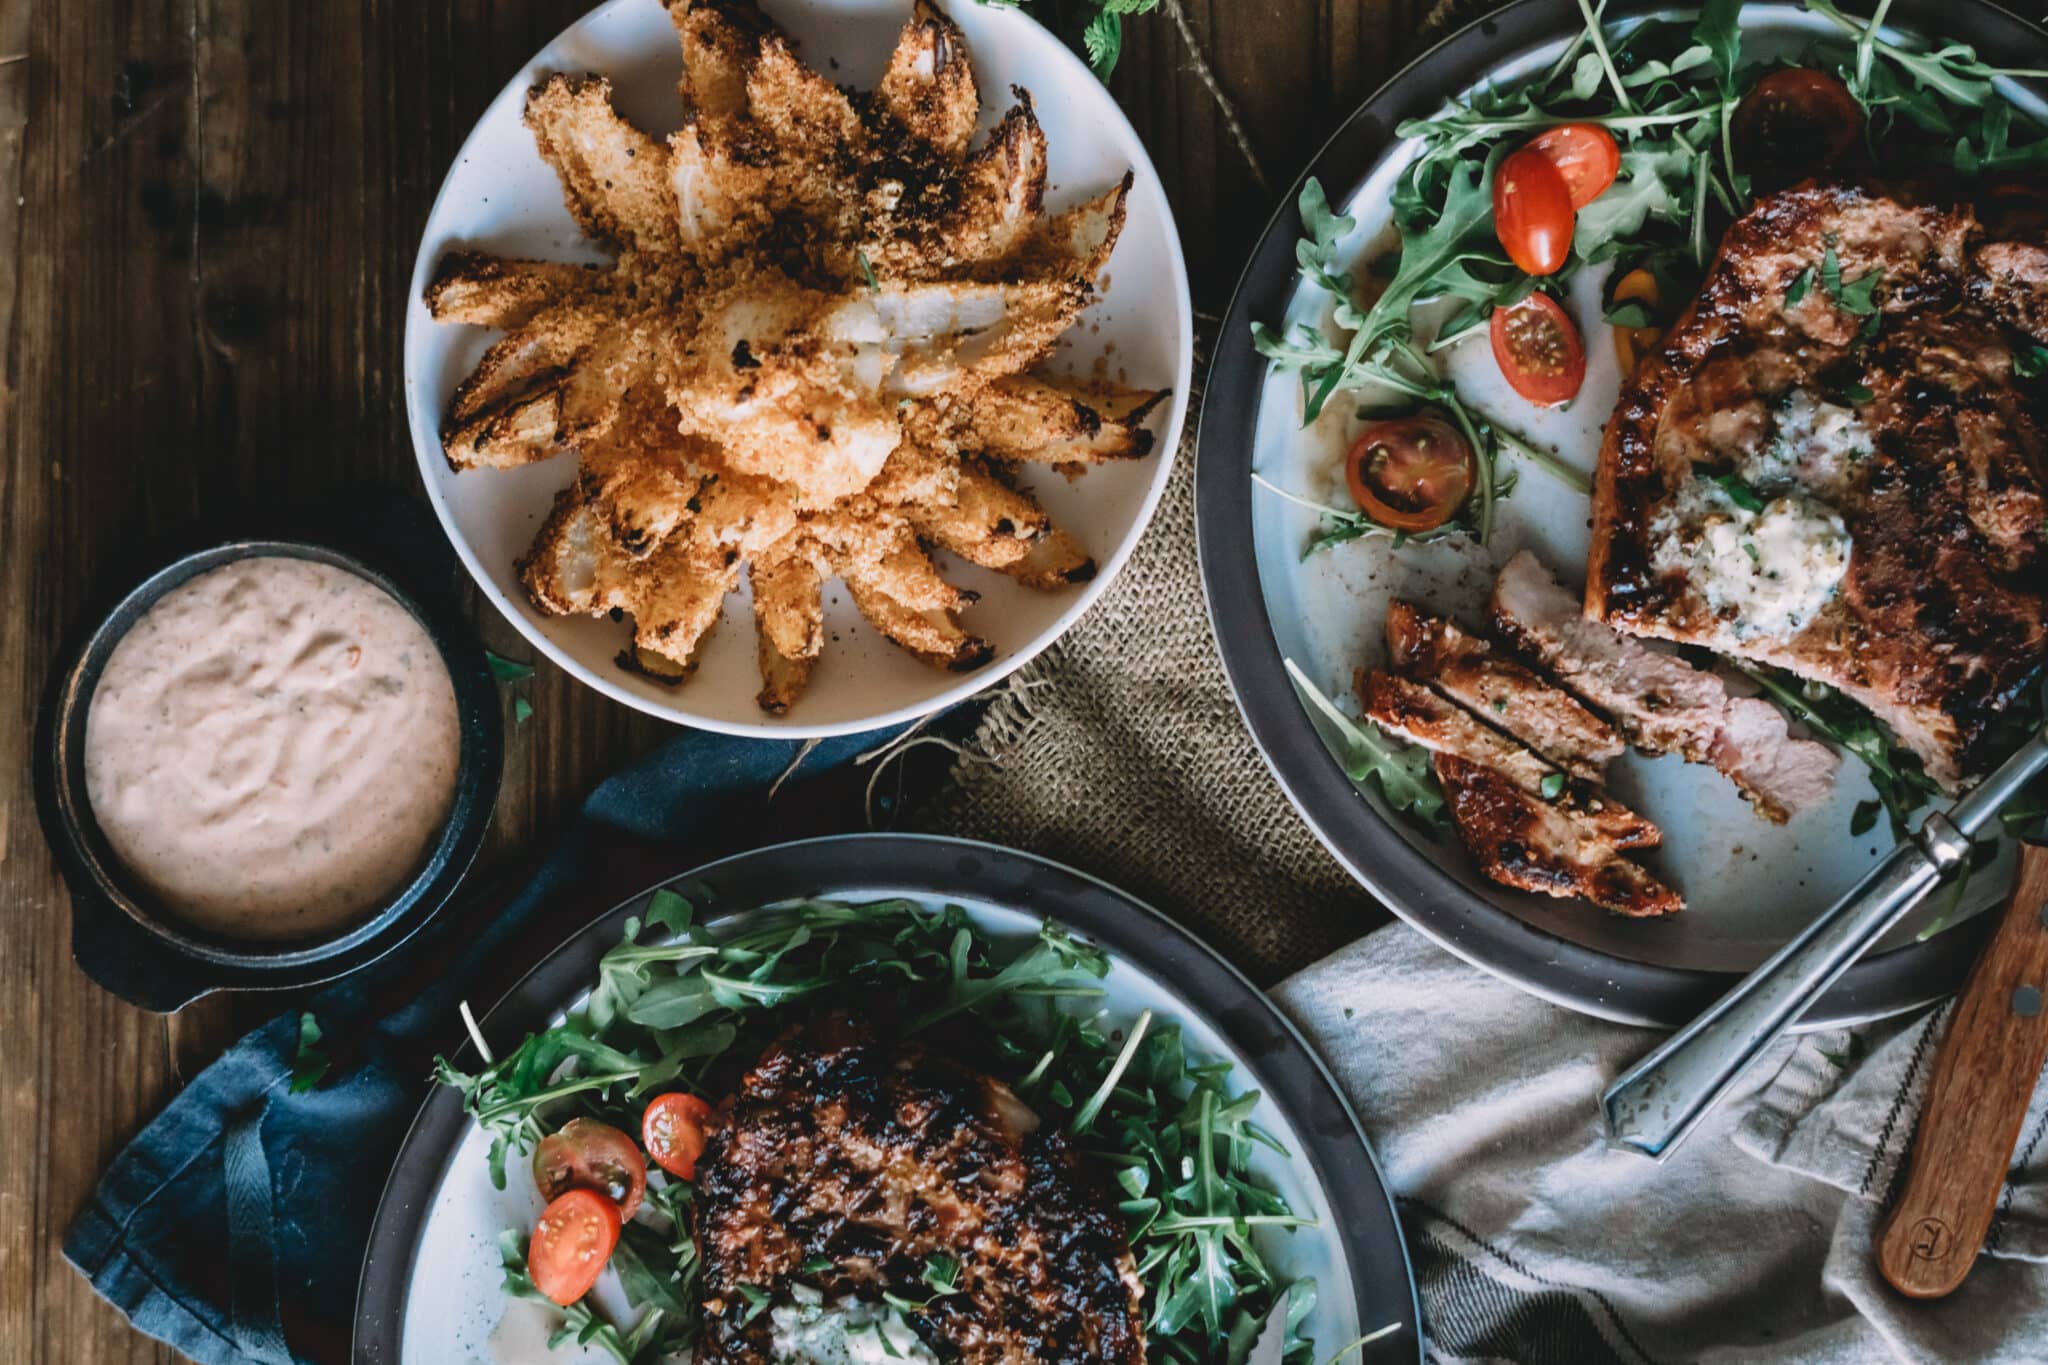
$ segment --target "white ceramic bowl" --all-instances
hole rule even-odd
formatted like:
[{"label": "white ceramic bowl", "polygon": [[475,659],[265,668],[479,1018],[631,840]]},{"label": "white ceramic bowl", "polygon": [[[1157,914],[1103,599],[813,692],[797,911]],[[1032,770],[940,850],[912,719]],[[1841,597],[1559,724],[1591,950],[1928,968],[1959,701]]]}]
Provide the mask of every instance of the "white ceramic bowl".
[{"label": "white ceramic bowl", "polygon": [[[559,36],[513,76],[472,130],[443,185],[424,229],[408,302],[404,365],[409,424],[428,495],[452,542],[485,595],[542,653],[583,682],[642,711],[703,729],[783,739],[852,733],[913,720],[991,686],[1057,639],[1105,591],[1133,550],[1164,490],[1184,417],[1192,367],[1192,314],[1178,232],[1156,173],[1127,119],[1082,62],[1044,28],[1017,11],[960,0],[948,11],[964,31],[984,102],[984,129],[1006,110],[1012,84],[1029,89],[1050,147],[1048,207],[1056,210],[1136,173],[1125,226],[1098,299],[1068,336],[1051,368],[1083,376],[1106,357],[1108,374],[1138,387],[1172,387],[1153,456],[1072,479],[1034,467],[1025,479],[1055,519],[1094,553],[1101,571],[1086,585],[1048,595],[942,556],[946,576],[983,594],[965,623],[996,646],[995,662],[973,674],[955,675],[919,662],[871,630],[836,584],[827,588],[827,645],[804,697],[782,718],[759,711],[754,629],[745,591],[730,596],[693,679],[673,689],[615,665],[629,628],[603,619],[545,617],[528,602],[513,570],[554,498],[575,472],[566,455],[517,471],[451,471],[437,435],[446,400],[497,333],[434,322],[422,294],[441,255],[456,247],[565,260],[601,259],[569,219],[554,172],[540,159],[521,117],[527,92],[543,72],[586,71],[609,76],[620,112],[660,137],[678,125],[680,56],[672,25],[658,0],[609,0]],[[911,9],[910,0],[766,0],[764,8],[797,42],[801,56],[842,84],[872,89]]]}]

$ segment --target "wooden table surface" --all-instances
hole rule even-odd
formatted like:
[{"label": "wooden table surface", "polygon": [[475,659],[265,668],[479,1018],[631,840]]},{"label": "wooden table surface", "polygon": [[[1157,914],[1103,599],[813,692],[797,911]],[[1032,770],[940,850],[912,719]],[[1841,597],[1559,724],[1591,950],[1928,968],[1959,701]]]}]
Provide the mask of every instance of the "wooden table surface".
[{"label": "wooden table surface", "polygon": [[[179,1358],[130,1330],[60,1258],[62,1236],[108,1160],[181,1084],[243,1028],[284,1006],[279,999],[204,1003],[166,1020],[104,995],[71,963],[68,900],[38,830],[28,776],[33,711],[58,645],[109,575],[146,570],[210,508],[304,501],[376,484],[419,496],[401,398],[400,347],[405,295],[421,225],[460,140],[510,73],[589,4],[579,0],[0,0],[0,334],[5,337],[0,484],[0,892],[0,1361],[156,1362]],[[1242,116],[1273,185],[1284,186],[1339,120],[1411,50],[1430,0],[1185,0],[1185,13]],[[1273,199],[1255,183],[1166,14],[1135,19],[1114,88],[1150,149],[1180,218],[1197,308],[1219,312]],[[581,689],[544,664],[527,689],[536,715],[509,733],[505,780],[487,863],[542,841],[596,780],[663,737],[664,726]],[[473,602],[488,644],[528,657],[510,627]]]}]

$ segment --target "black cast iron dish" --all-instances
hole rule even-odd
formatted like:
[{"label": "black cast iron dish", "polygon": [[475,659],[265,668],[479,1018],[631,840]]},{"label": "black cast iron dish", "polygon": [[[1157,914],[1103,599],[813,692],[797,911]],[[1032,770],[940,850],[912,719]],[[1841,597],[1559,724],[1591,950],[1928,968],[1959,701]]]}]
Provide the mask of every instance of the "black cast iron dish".
[{"label": "black cast iron dish", "polygon": [[[1297,1235],[1338,1236],[1351,1266],[1359,1321],[1367,1330],[1398,1321],[1404,1330],[1364,1348],[1365,1363],[1418,1360],[1422,1344],[1415,1287],[1390,1194],[1353,1111],[1314,1052],[1272,1003],[1223,958],[1158,911],[1091,877],[1027,854],[969,841],[910,835],[858,835],[812,840],[766,848],[715,862],[665,883],[693,901],[705,918],[796,899],[874,892],[989,903],[1049,919],[1170,985],[1183,1015],[1209,1021],[1238,1054],[1241,1085],[1262,1091],[1285,1111],[1302,1143],[1293,1159],[1306,1165],[1334,1210],[1333,1226]],[[404,1140],[376,1214],[359,1288],[353,1358],[360,1365],[398,1365],[407,1297],[425,1224],[450,1162],[470,1123],[456,1092],[441,1086],[429,1097]],[[592,984],[601,954],[618,943],[625,918],[643,911],[652,887],[594,921],[541,962],[492,1009],[481,1025],[489,1037],[517,1038],[544,1027]],[[454,1063],[469,1068],[480,1064],[472,1044],[464,1044]],[[1324,1296],[1344,1292],[1339,1285],[1320,1285]]]},{"label": "black cast iron dish", "polygon": [[[178,558],[123,594],[86,637],[63,655],[44,697],[35,739],[35,783],[42,826],[72,895],[73,958],[97,983],[147,1010],[173,1011],[216,989],[299,987],[337,977],[381,958],[414,934],[447,902],[475,857],[490,819],[500,782],[503,744],[499,697],[483,649],[445,591],[446,575],[433,558],[382,545],[381,569],[354,554],[312,541],[238,539]],[[461,728],[457,784],[448,818],[420,870],[375,913],[346,932],[323,939],[274,945],[239,942],[194,931],[164,911],[117,861],[95,821],[86,794],[83,757],[87,713],[95,685],[112,651],[135,622],[162,596],[203,572],[259,555],[309,559],[353,572],[388,592],[417,618],[435,643],[452,678]]]},{"label": "black cast iron dish", "polygon": [[[1354,876],[1403,918],[1448,949],[1531,992],[1583,1012],[1624,1022],[1670,1027],[1688,1022],[1740,980],[1740,973],[1676,968],[1597,951],[1522,921],[1466,888],[1407,841],[1353,788],[1296,697],[1268,618],[1255,556],[1250,477],[1266,363],[1250,342],[1251,321],[1281,316],[1296,287],[1297,200],[1302,182],[1314,175],[1341,206],[1397,142],[1394,130],[1405,120],[1433,115],[1450,93],[1473,87],[1521,53],[1571,37],[1583,23],[1577,8],[1550,0],[1518,0],[1454,34],[1390,79],[1327,142],[1282,201],[1239,280],[1216,347],[1200,422],[1196,477],[1198,542],[1205,593],[1223,664],[1246,722],[1279,782],[1315,832]],[[1928,940],[1865,958],[1805,1016],[1810,1028],[1902,1013],[1955,991],[1997,918],[1980,915]],[[2008,62],[2048,51],[2048,33],[1983,0],[1897,0],[1887,13],[1887,25],[1961,41]],[[1612,0],[1605,18],[1667,12],[1684,7],[1633,0]]]}]

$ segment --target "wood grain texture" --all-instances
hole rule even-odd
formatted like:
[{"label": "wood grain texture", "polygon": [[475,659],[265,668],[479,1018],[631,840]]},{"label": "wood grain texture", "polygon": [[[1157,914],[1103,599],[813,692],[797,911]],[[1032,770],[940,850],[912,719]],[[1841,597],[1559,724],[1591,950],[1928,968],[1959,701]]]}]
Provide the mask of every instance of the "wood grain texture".
[{"label": "wood grain texture", "polygon": [[[226,1041],[291,1002],[273,997],[204,1003],[167,1022],[102,994],[70,963],[68,902],[36,827],[26,753],[36,702],[58,647],[96,593],[140,576],[215,508],[296,505],[371,486],[419,497],[402,405],[400,362],[404,296],[420,226],[459,141],[510,72],[586,7],[586,0],[0,0],[0,431],[0,582],[0,1011],[7,1123],[0,1125],[0,1361],[170,1362],[175,1355],[132,1332],[60,1259],[62,1235],[110,1156]],[[1186,0],[1222,87],[1237,101],[1276,194],[1344,115],[1410,52],[1427,0]],[[1187,243],[1197,307],[1219,312],[1273,203],[1232,144],[1171,23],[1138,18],[1114,86],[1163,173]],[[663,735],[665,727],[584,691],[544,663],[527,687],[535,718],[509,734],[505,780],[486,864],[538,846],[598,779]],[[530,654],[509,627],[471,601],[488,644],[518,658]]]},{"label": "wood grain texture", "polygon": [[1916,1298],[1939,1298],[1952,1292],[1965,1280],[1981,1249],[2048,1051],[2048,844],[2022,844],[2011,897],[1998,927],[1956,1005],[1939,1052],[1916,1133],[1906,1183],[1879,1236],[1876,1256],[1884,1277],[1896,1290]]}]

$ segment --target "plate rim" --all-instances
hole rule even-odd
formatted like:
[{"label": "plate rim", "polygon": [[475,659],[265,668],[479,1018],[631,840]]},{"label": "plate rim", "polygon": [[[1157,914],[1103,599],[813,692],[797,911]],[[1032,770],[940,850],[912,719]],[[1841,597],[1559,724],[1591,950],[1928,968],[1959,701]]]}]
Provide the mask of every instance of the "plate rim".
[{"label": "plate rim", "polygon": [[[1580,16],[1545,0],[1514,0],[1450,33],[1404,66],[1362,102],[1313,155],[1276,207],[1234,286],[1205,385],[1195,451],[1197,552],[1212,631],[1237,707],[1266,765],[1304,822],[1345,869],[1383,904],[1442,948],[1540,998],[1574,1011],[1625,1024],[1673,1028],[1687,1023],[1744,977],[1744,972],[1668,966],[1613,956],[1523,921],[1457,882],[1356,792],[1315,730],[1286,677],[1255,561],[1251,502],[1242,495],[1253,465],[1255,426],[1267,367],[1248,339],[1255,309],[1291,297],[1294,287],[1295,204],[1307,178],[1345,186],[1344,202],[1392,146],[1400,120],[1434,112],[1449,91],[1471,87],[1512,54],[1573,33]],[[1978,915],[1927,941],[1908,944],[1857,961],[1799,1022],[1800,1030],[1853,1025],[1910,1011],[1954,993],[1987,940],[1997,916]],[[1953,37],[1985,48],[2002,35],[2048,46],[2048,31],[1991,0],[1896,0],[1886,26]],[[1615,18],[1694,7],[1668,0],[1613,0]]]},{"label": "plate rim", "polygon": [[[601,667],[587,665],[546,635],[496,583],[460,529],[435,475],[445,462],[437,419],[413,369],[414,331],[424,323],[415,309],[449,240],[432,235],[455,176],[486,122],[526,96],[532,71],[544,53],[570,40],[584,27],[621,6],[649,4],[657,0],[602,0],[562,29],[521,64],[470,126],[441,180],[422,226],[408,285],[401,364],[408,432],[426,496],[442,531],[480,594],[527,642],[576,681],[621,704],[670,723],[741,737],[802,740],[871,732],[924,718],[995,687],[1070,632],[1119,576],[1155,518],[1171,478],[1188,419],[1194,371],[1194,323],[1191,287],[1179,227],[1155,164],[1122,107],[1102,86],[1105,102],[1136,153],[1131,165],[1133,188],[1147,194],[1163,225],[1168,268],[1177,285],[1171,304],[1179,338],[1167,422],[1153,451],[1154,473],[1129,530],[1100,562],[1094,579],[1078,587],[1064,610],[1040,636],[927,698],[869,716],[828,723],[806,723],[795,706],[792,719],[737,721],[700,714],[681,703],[687,693],[681,686],[669,692],[670,702],[632,690]],[[969,4],[989,22],[1026,24],[1038,30],[1052,48],[1051,63],[1065,72],[1065,79],[1101,87],[1091,71],[1059,38],[1022,11],[951,0],[951,5]],[[819,0],[784,0],[806,6]]]},{"label": "plate rim", "polygon": [[[1037,854],[975,840],[927,834],[853,833],[799,840],[727,855],[662,880],[604,910],[539,958],[483,1015],[479,1025],[515,1035],[548,1019],[589,980],[597,956],[616,941],[618,925],[660,887],[719,899],[716,885],[752,878],[784,889],[775,896],[736,896],[735,913],[797,897],[834,894],[833,885],[909,887],[925,895],[976,900],[1062,925],[1139,967],[1175,994],[1191,998],[1190,981],[1223,987],[1217,999],[1188,1002],[1227,1041],[1294,1125],[1300,1148],[1290,1159],[1307,1165],[1333,1210],[1364,1323],[1371,1293],[1396,1304],[1372,1317],[1400,1316],[1413,1356],[1392,1337],[1373,1359],[1422,1359],[1425,1345],[1418,1287],[1391,1185],[1352,1103],[1315,1047],[1272,999],[1224,956],[1162,910],[1100,878]],[[402,1359],[405,1299],[430,1203],[470,1122],[454,1092],[435,1085],[422,1102],[398,1147],[377,1204],[359,1276],[352,1337],[353,1361],[394,1365]],[[457,1063],[476,1064],[474,1044],[466,1039],[453,1054]],[[1263,1053],[1244,1040],[1253,1029],[1271,1030]],[[1398,1258],[1400,1293],[1389,1292],[1395,1276],[1375,1272]],[[1341,1120],[1342,1132],[1312,1119]]]}]

